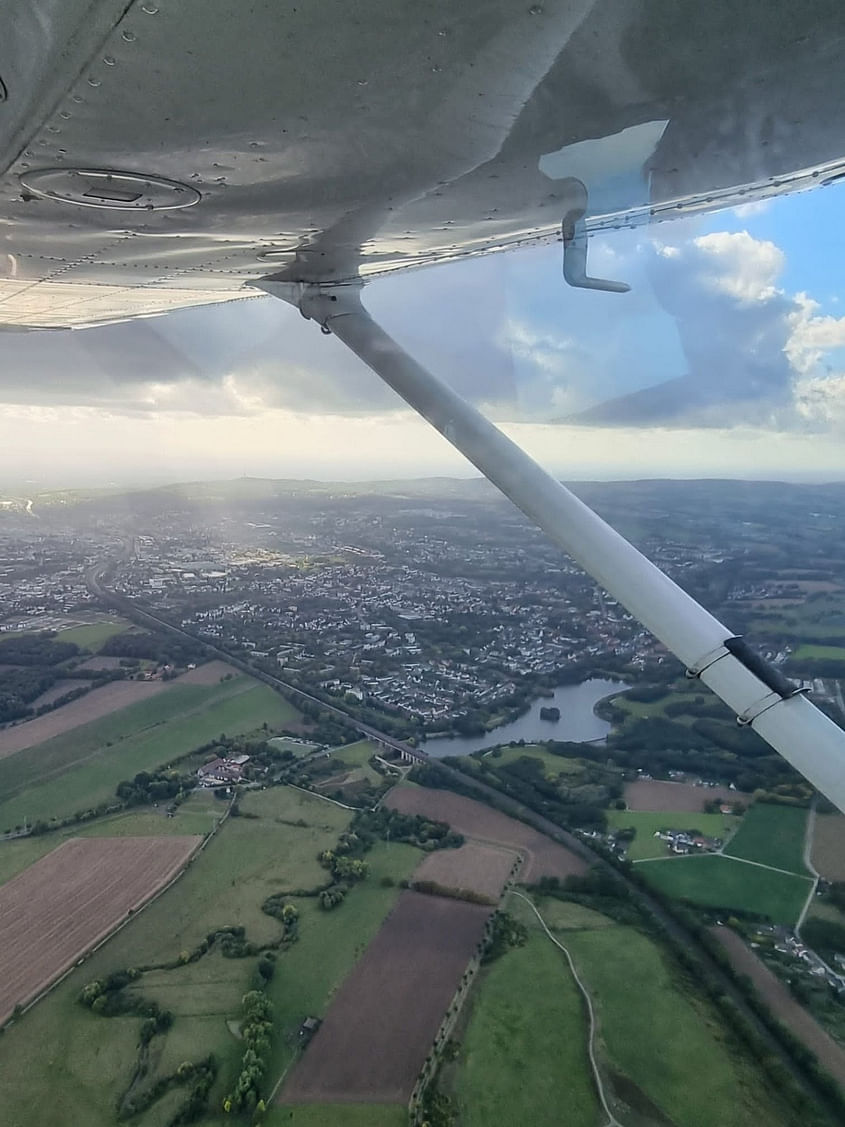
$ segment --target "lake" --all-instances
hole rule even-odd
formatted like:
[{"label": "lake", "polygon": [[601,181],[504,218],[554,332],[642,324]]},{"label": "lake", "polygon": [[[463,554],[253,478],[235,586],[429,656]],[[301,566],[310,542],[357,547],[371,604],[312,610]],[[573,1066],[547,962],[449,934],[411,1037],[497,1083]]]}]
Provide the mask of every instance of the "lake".
[{"label": "lake", "polygon": [[[579,684],[557,687],[553,697],[541,697],[533,701],[528,711],[516,720],[502,725],[481,736],[430,739],[420,748],[433,757],[458,756],[521,739],[527,743],[550,739],[578,742],[604,740],[612,725],[595,715],[593,708],[599,700],[613,693],[624,691],[631,687],[624,682],[598,678],[593,678]],[[540,709],[549,706],[557,706],[561,714],[558,722],[540,719]]]}]

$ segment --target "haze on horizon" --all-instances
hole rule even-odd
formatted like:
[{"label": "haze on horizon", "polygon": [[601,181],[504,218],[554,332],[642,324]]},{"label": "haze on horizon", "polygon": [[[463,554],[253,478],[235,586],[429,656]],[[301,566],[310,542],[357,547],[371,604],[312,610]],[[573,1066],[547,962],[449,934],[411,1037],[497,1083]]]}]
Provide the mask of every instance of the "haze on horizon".
[{"label": "haze on horizon", "polygon": [[[845,356],[842,185],[720,214],[592,239],[591,271],[632,283],[630,295],[571,290],[561,279],[559,245],[481,258],[378,280],[365,290],[365,301],[375,317],[416,357],[480,407],[553,473],[565,479],[740,478],[821,482],[845,480]],[[361,480],[474,475],[476,471],[335,340],[271,297],[71,333],[0,335],[0,484],[60,488],[255,477]]]}]

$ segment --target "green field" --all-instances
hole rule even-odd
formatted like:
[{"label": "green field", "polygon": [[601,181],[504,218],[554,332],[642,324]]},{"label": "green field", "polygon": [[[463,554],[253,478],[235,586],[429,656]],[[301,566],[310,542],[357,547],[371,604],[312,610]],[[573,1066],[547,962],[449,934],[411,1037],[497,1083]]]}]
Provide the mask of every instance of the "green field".
[{"label": "green field", "polygon": [[836,646],[817,644],[803,644],[798,647],[790,657],[798,660],[805,659],[824,659],[845,660],[845,648]]},{"label": "green field", "polygon": [[459,1106],[461,1127],[488,1127],[492,1124],[530,1124],[534,1127],[593,1127],[598,1121],[598,1105],[587,1058],[587,1031],[581,998],[562,955],[537,927],[533,929],[525,946],[508,952],[483,973],[473,988],[474,1001],[455,1076],[453,1093]]},{"label": "green field", "polygon": [[0,841],[0,885],[13,877],[60,844],[61,839],[56,835],[49,834],[44,836],[21,838],[10,841]]},{"label": "green field", "polygon": [[745,910],[765,916],[776,922],[794,926],[811,888],[810,878],[778,872],[732,859],[723,855],[706,855],[642,862],[637,868],[638,873],[666,894],[708,907]]},{"label": "green field", "polygon": [[332,760],[337,762],[338,768],[342,764],[358,769],[360,777],[379,785],[383,780],[383,776],[369,764],[369,759],[381,750],[369,740],[363,739],[356,742],[334,748],[331,751]]},{"label": "green field", "polygon": [[[178,882],[4,1034],[0,1068],[0,1101],[4,1121],[19,1127],[61,1127],[76,1122],[91,1127],[115,1127],[114,1105],[132,1070],[140,1021],[135,1018],[99,1018],[74,1002],[82,984],[119,968],[170,959],[194,946],[210,929],[236,922],[244,925],[250,938],[263,943],[278,935],[280,925],[259,908],[266,896],[290,887],[310,887],[326,878],[315,857],[319,851],[332,845],[349,820],[348,813],[309,794],[278,786],[246,793],[241,802],[242,817],[229,819]],[[325,913],[312,899],[300,899],[300,936],[298,942],[280,955],[269,991],[275,1003],[277,1035],[267,1081],[270,1088],[296,1053],[287,1038],[306,1015],[324,1013],[329,1000],[396,900],[399,880],[408,876],[422,855],[407,845],[377,843],[369,855],[371,870],[368,880],[351,891],[341,908]],[[174,1025],[156,1044],[148,1078],[167,1073],[186,1059],[197,1059],[213,1050],[222,1063],[213,1093],[212,1110],[200,1125],[218,1127],[230,1119],[217,1109],[236,1072],[243,1048],[227,1027],[227,1020],[238,1018],[240,998],[249,986],[257,959],[226,959],[214,950],[199,961],[171,971],[149,972],[136,988],[174,1012]],[[172,1094],[132,1122],[139,1127],[164,1127],[180,1100]],[[381,1127],[399,1126],[393,1115],[371,1121]],[[334,1119],[302,1119],[302,1123],[331,1124]],[[396,881],[392,887],[380,885],[386,875]],[[336,1120],[354,1127],[359,1119]]]},{"label": "green field", "polygon": [[[612,706],[624,711],[631,720],[659,717],[665,717],[665,709],[667,705],[678,703],[691,703],[692,695],[688,693],[680,693],[669,691],[662,697],[652,702],[644,702],[629,699],[624,693],[612,698]],[[675,722],[688,725],[693,723],[695,717],[691,714],[682,713],[669,719]]]},{"label": "green field", "polygon": [[[681,978],[656,944],[643,934],[578,905],[543,898],[539,911],[570,951],[597,1011],[599,1066],[605,1085],[632,1109],[617,1111],[625,1127],[669,1122],[685,1127],[796,1127],[798,1121],[779,1102],[756,1065],[735,1042],[710,1004]],[[530,928],[527,945],[508,952],[483,973],[473,989],[471,1009],[458,1063],[446,1067],[442,1086],[459,1102],[461,1127],[483,1127],[495,1123],[577,1127],[602,1123],[586,1060],[586,1028],[581,1001],[563,955],[549,941],[527,904],[513,896],[506,907]]]},{"label": "green field", "polygon": [[724,851],[726,855],[747,859],[802,875],[807,873],[803,859],[808,810],[801,808],[757,802],[747,812],[739,830]]},{"label": "green field", "polygon": [[679,830],[698,830],[704,835],[725,840],[733,833],[740,820],[736,817],[724,815],[682,812],[648,812],[608,810],[606,814],[608,826],[615,829],[620,829],[632,827],[636,829],[636,835],[628,847],[627,856],[631,861],[669,856],[667,842],[653,836],[655,832],[666,829]]},{"label": "green field", "polygon": [[308,755],[320,745],[283,736],[281,737],[276,737],[268,741],[278,752],[290,751],[295,758],[302,758]]},{"label": "green field", "polygon": [[[731,1037],[715,1010],[672,970],[657,945],[633,928],[617,926],[568,933],[565,940],[596,1007],[602,1045],[613,1071],[624,1079],[615,1081],[629,1103],[644,1117],[633,1122],[655,1122],[654,1105],[674,1123],[686,1127],[783,1127],[796,1121],[779,1103],[765,1077]],[[619,1116],[626,1123],[633,1120]]]},{"label": "green field", "polygon": [[294,708],[273,690],[243,677],[214,686],[174,685],[156,697],[140,702],[0,761],[0,789],[5,799],[0,805],[0,829],[15,826],[23,821],[66,816],[112,799],[118,782],[140,772],[167,764],[223,733],[231,735],[251,732],[265,723],[278,729],[296,715]]},{"label": "green field", "polygon": [[534,744],[527,744],[522,747],[502,747],[495,752],[482,758],[481,762],[491,766],[499,766],[511,764],[525,757],[538,760],[542,763],[545,774],[550,779],[555,781],[560,774],[578,774],[583,770],[584,764],[583,760],[563,757],[554,755],[545,748]]},{"label": "green field", "polygon": [[107,639],[113,636],[124,632],[129,629],[129,623],[116,621],[105,621],[73,627],[60,631],[55,640],[73,643],[84,649],[97,652]]},{"label": "green field", "polygon": [[[845,596],[840,592],[832,592],[811,601],[798,601],[793,605],[781,607],[758,607],[754,609],[751,629],[758,634],[778,633],[790,637],[799,648],[814,645],[826,646],[828,639],[842,638],[843,628],[837,621],[845,612]],[[803,654],[805,658],[811,655]]]}]

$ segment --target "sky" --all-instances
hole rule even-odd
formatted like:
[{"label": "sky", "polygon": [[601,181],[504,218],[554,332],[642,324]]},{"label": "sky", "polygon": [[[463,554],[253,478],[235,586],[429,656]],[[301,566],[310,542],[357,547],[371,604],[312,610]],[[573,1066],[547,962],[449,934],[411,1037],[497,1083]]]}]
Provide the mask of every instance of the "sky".
[{"label": "sky", "polygon": [[[567,480],[660,477],[730,477],[825,481],[845,479],[845,186],[833,186],[763,204],[592,239],[589,254],[590,272],[631,283],[628,295],[572,290],[561,279],[560,245],[524,250],[412,272],[374,282],[365,290],[365,305],[402,346],[481,408],[550,470]],[[463,476],[476,472],[339,343],[275,298],[261,298],[77,333],[0,334],[0,485],[29,481],[47,487],[259,476],[365,480],[435,475]]]}]

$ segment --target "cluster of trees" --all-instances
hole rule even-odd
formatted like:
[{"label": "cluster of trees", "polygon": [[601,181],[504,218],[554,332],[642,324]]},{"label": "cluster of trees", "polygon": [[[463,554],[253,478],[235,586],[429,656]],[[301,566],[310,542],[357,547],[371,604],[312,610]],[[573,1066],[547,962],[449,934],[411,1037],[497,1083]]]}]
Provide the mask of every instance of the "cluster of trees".
[{"label": "cluster of trees", "polygon": [[438,1087],[435,1080],[427,1086],[422,1101],[422,1127],[453,1127],[456,1121],[457,1109],[455,1101]]},{"label": "cluster of trees", "polygon": [[[18,665],[23,668],[0,670],[0,723],[7,723],[33,714],[31,703],[54,684],[63,674],[55,668],[60,663],[76,656],[79,652],[79,647],[72,643],[54,641],[55,633],[45,632],[37,634],[25,634],[0,641],[0,664]],[[83,690],[70,691],[67,696],[80,695]],[[45,711],[56,706],[58,701],[44,707]],[[60,703],[66,703],[63,696]]]},{"label": "cluster of trees", "polygon": [[594,867],[582,876],[571,874],[562,882],[556,877],[542,877],[534,887],[541,895],[574,902],[596,910],[620,923],[642,927],[647,923],[638,903],[630,893],[624,883],[603,867]]},{"label": "cluster of trees", "polygon": [[[604,807],[611,798],[621,793],[621,780],[611,780],[606,784],[587,783],[582,786],[561,786],[547,779],[542,765],[539,760],[526,756],[513,763],[499,766],[492,756],[479,761],[479,767],[472,767],[461,758],[448,756],[443,762],[450,767],[472,777],[481,777],[485,783],[535,810],[562,827],[579,827],[604,830],[606,826]],[[411,778],[426,785],[444,785],[443,782],[428,783],[428,779],[440,774],[435,768],[425,765],[412,770]],[[459,792],[477,798],[478,794],[475,789],[468,788]],[[450,782],[449,789],[459,789]]]},{"label": "cluster of trees", "polygon": [[149,660],[157,663],[183,667],[191,663],[198,663],[205,660],[205,647],[200,643],[164,634],[153,634],[139,629],[110,636],[99,649],[100,654],[138,660]]},{"label": "cluster of trees", "polygon": [[169,969],[198,961],[217,944],[223,957],[236,959],[254,956],[260,953],[265,954],[268,948],[282,945],[286,937],[284,933],[281,939],[272,944],[258,945],[247,938],[244,925],[227,925],[209,932],[197,946],[190,950],[183,950],[177,959],[154,968],[143,969]]},{"label": "cluster of trees", "polygon": [[273,1005],[262,990],[253,990],[244,995],[242,1000],[243,1016],[241,1023],[241,1037],[246,1046],[239,1074],[232,1093],[225,1098],[223,1108],[225,1112],[238,1111],[242,1109],[264,1111],[260,1088],[267,1067],[273,1023]]},{"label": "cluster of trees", "polygon": [[488,964],[494,961],[511,948],[523,946],[527,939],[528,934],[526,926],[505,911],[497,911],[492,917],[487,941],[482,959],[483,963]]},{"label": "cluster of trees", "polygon": [[169,1121],[167,1127],[177,1127],[197,1121],[205,1115],[208,1107],[208,1096],[218,1072],[218,1064],[212,1053],[198,1063],[182,1062],[174,1073],[177,1083],[191,1086],[188,1098]]},{"label": "cluster of trees", "polygon": [[845,956],[845,926],[837,921],[820,918],[811,917],[804,921],[801,932],[802,937],[809,947],[815,950],[827,961],[832,961],[834,956],[838,954]]},{"label": "cluster of trees", "polygon": [[456,848],[464,844],[464,835],[452,831],[447,823],[425,818],[419,815],[405,814],[381,805],[377,810],[366,810],[358,812],[351,823],[351,829],[367,850],[376,839],[412,844],[427,851],[443,848]]},{"label": "cluster of trees", "polygon": [[49,668],[29,666],[22,669],[13,669],[0,671],[0,723],[5,723],[31,715],[30,703],[53,685],[58,678],[56,672]]},{"label": "cluster of trees", "polygon": [[421,893],[460,900],[482,905],[496,905],[496,899],[472,889],[451,887],[432,880],[418,880],[410,883],[409,887]]},{"label": "cluster of trees", "polygon": [[297,930],[299,912],[295,905],[287,901],[286,894],[278,893],[267,898],[262,905],[262,911],[281,922],[286,930],[293,933]]},{"label": "cluster of trees", "polygon": [[310,723],[308,738],[314,742],[331,746],[336,746],[355,741],[358,737],[349,725],[325,712],[320,706],[312,701],[298,699],[293,702],[303,715]]},{"label": "cluster of trees", "polygon": [[145,1037],[146,1042],[157,1032],[162,1032],[171,1026],[173,1018],[169,1011],[161,1009],[156,1002],[145,999],[137,993],[128,993],[125,988],[140,978],[142,973],[138,967],[114,971],[104,979],[91,981],[83,988],[78,997],[80,1004],[105,1017],[110,1017],[128,1014],[145,1018],[144,1029],[149,1021],[153,1023]]},{"label": "cluster of trees", "polygon": [[144,771],[137,773],[132,780],[121,781],[116,788],[116,795],[127,807],[167,801],[180,795],[196,786],[197,781],[195,776],[191,774],[184,775],[173,769],[161,769],[151,773]]},{"label": "cluster of trees", "polygon": [[709,716],[697,717],[689,726],[661,716],[636,719],[608,737],[606,746],[583,752],[626,769],[643,768],[656,777],[665,777],[670,770],[680,770],[734,784],[741,791],[764,790],[777,793],[777,788],[784,787],[802,801],[809,794],[802,778],[749,728],[740,728],[731,720],[721,721]]},{"label": "cluster of trees", "polygon": [[146,1073],[146,1059],[142,1058],[129,1091],[122,1098],[118,1111],[118,1119],[123,1120],[134,1118],[150,1107],[175,1086],[190,1085],[190,1091],[187,1099],[167,1122],[167,1127],[177,1127],[194,1122],[203,1117],[207,1110],[207,1097],[218,1071],[218,1065],[213,1053],[197,1063],[188,1061],[182,1062],[173,1073],[161,1076],[145,1088],[136,1088],[136,1084]]},{"label": "cluster of trees", "polygon": [[0,641],[0,664],[47,667],[51,667],[78,655],[80,651],[75,643],[55,641],[55,632],[41,632],[36,634],[21,634]]},{"label": "cluster of trees", "polygon": [[839,881],[835,881],[828,885],[826,891],[826,898],[836,907],[845,913],[845,882]]},{"label": "cluster of trees", "polygon": [[368,864],[360,856],[369,846],[362,842],[354,832],[346,832],[341,835],[334,849],[321,852],[318,857],[320,865],[331,873],[332,883],[319,892],[319,901],[322,908],[330,910],[342,903],[350,887],[355,883],[365,879],[368,873]]}]

